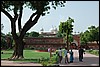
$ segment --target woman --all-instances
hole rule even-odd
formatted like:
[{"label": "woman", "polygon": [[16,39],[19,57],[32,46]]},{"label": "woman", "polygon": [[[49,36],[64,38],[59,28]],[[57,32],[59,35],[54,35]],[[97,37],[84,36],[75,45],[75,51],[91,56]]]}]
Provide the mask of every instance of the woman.
[{"label": "woman", "polygon": [[71,48],[70,55],[70,63],[73,63],[74,57],[73,56],[73,52]]}]

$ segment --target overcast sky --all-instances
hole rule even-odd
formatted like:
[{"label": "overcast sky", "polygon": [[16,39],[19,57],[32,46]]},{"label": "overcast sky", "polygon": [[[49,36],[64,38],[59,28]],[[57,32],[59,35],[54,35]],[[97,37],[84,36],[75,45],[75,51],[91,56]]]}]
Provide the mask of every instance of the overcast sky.
[{"label": "overcast sky", "polygon": [[[75,22],[74,23],[73,32],[83,32],[88,29],[88,27],[93,25],[97,27],[98,25],[99,27],[99,1],[68,1],[65,5],[65,7],[58,7],[56,10],[52,9],[48,10],[50,11],[50,14],[46,14],[48,15],[42,17],[42,15],[40,18],[37,24],[31,28],[28,32],[34,31],[39,32],[42,27],[44,30],[45,31],[50,31],[51,28],[56,26],[57,28],[58,29],[60,22],[65,21],[69,18],[67,17],[72,17],[70,18],[74,19]],[[5,28],[1,31],[6,34],[8,34],[6,33],[11,32],[10,22],[8,18],[2,13],[1,14],[1,23],[3,23],[4,27]],[[22,27],[25,23],[29,18],[29,17],[32,13],[32,11],[31,10],[26,8],[24,11],[24,13],[22,19],[22,23],[23,21],[22,25]],[[17,31],[18,33],[18,30]]]}]

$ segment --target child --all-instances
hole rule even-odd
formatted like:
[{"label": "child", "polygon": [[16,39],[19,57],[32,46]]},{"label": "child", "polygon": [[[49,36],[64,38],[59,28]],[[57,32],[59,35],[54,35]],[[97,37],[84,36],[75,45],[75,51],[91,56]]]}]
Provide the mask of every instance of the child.
[{"label": "child", "polygon": [[73,63],[74,58],[73,57],[73,52],[71,48],[70,55],[70,63]]}]

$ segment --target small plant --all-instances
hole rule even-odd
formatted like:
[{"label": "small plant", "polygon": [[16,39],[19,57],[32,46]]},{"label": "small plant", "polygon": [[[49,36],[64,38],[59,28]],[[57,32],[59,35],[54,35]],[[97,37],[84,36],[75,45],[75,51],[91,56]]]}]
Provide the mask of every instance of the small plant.
[{"label": "small plant", "polygon": [[41,63],[43,66],[47,66],[48,64],[48,62],[46,61],[42,61]]},{"label": "small plant", "polygon": [[47,60],[43,58],[40,59],[42,60],[41,63],[44,67],[45,66],[52,66],[52,65],[57,63],[57,58],[54,54],[50,59],[48,57]]}]

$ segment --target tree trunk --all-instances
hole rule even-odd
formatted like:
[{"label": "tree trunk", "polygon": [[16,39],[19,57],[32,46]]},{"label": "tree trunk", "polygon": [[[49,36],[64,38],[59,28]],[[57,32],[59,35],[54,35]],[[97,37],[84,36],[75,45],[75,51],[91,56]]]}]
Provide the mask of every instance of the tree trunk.
[{"label": "tree trunk", "polygon": [[68,34],[67,37],[67,46],[69,52],[69,45],[68,38]]},{"label": "tree trunk", "polygon": [[19,38],[18,39],[14,39],[15,43],[14,50],[14,52],[11,58],[9,59],[20,59],[24,58],[23,54],[24,44],[23,40]]}]

